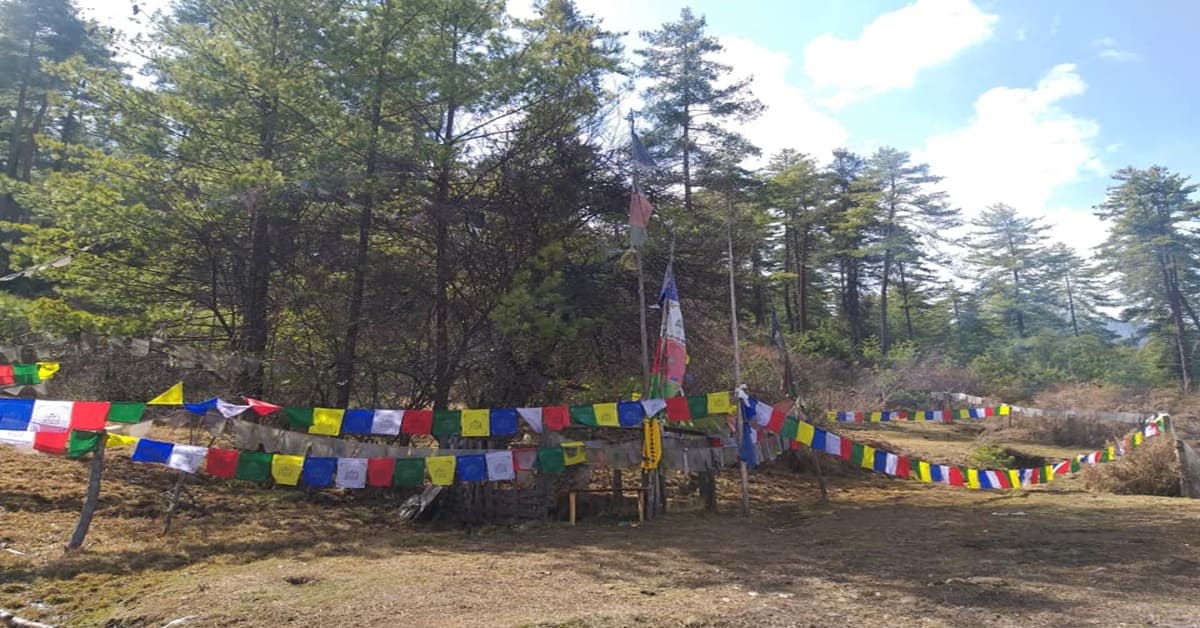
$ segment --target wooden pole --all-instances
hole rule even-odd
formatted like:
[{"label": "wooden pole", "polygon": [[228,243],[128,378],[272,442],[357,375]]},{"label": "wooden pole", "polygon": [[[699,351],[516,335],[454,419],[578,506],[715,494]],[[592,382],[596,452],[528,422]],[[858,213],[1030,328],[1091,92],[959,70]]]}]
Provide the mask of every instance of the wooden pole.
[{"label": "wooden pole", "polygon": [[[649,394],[650,382],[650,368],[647,323],[644,272],[640,248],[634,247],[634,252],[638,277],[639,315],[640,319],[641,353],[643,381],[642,392],[643,399]],[[635,181],[637,176],[635,171]]]},{"label": "wooden pole", "polygon": [[[734,364],[734,389],[741,387],[741,373],[735,274],[735,266],[733,242],[733,226],[734,220],[732,200],[727,191],[726,198],[727,208],[729,215],[727,226],[727,238],[730,304],[731,310],[731,333],[733,346]],[[748,468],[745,460],[739,460],[739,467],[741,479],[741,516],[749,516],[749,497]],[[743,405],[739,402],[737,406],[737,437],[740,453],[743,438],[745,420]]]},{"label": "wooden pole", "polygon": [[84,503],[77,526],[66,548],[67,551],[75,550],[82,546],[89,528],[98,500],[101,483],[101,477],[104,467],[104,453],[106,449],[107,435],[105,431],[100,431],[100,439],[91,461],[88,487]]}]

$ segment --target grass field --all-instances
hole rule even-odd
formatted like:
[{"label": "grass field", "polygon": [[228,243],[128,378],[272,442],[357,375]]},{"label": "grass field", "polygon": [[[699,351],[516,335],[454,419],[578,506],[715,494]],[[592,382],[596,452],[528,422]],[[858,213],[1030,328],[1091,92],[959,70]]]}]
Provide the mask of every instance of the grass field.
[{"label": "grass field", "polygon": [[[394,516],[396,501],[333,491],[312,502],[296,489],[263,490],[197,476],[194,491],[200,510],[183,512],[168,536],[161,535],[161,496],[176,476],[161,467],[129,463],[126,453],[115,452],[105,478],[102,501],[84,551],[64,556],[62,548],[76,521],[86,481],[86,463],[0,449],[0,607],[26,618],[72,626],[158,626],[184,618],[175,626],[382,625],[427,626],[839,626],[844,624],[946,626],[1200,625],[1200,603],[1193,594],[1200,566],[1200,501],[1087,493],[1076,478],[1025,491],[975,492],[834,469],[830,464],[831,500],[822,504],[812,477],[772,468],[751,474],[752,515],[736,516],[737,486],[733,472],[721,476],[719,513],[677,511],[641,527],[598,519],[573,528],[557,522],[461,531],[408,526]],[[891,444],[894,449],[941,462],[961,462],[980,441],[997,442],[978,426],[890,425],[855,428],[855,437]],[[1002,443],[1028,454],[1061,457],[1077,450],[1015,441]]]}]

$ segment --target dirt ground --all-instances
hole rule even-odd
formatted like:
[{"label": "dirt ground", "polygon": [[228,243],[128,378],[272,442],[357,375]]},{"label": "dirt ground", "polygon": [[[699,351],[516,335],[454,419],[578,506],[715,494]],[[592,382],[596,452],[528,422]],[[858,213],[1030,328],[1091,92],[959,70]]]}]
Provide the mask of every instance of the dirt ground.
[{"label": "dirt ground", "polygon": [[[405,525],[394,514],[396,500],[364,493],[322,493],[316,501],[293,489],[265,490],[199,476],[194,481],[198,510],[183,512],[170,534],[162,536],[161,497],[176,475],[161,467],[129,463],[127,453],[115,452],[105,478],[102,501],[84,551],[64,556],[62,547],[74,526],[85,486],[87,464],[0,448],[0,607],[29,619],[74,626],[190,626],[364,625],[437,626],[838,626],[847,624],[898,626],[1200,626],[1200,525],[1200,501],[1087,493],[1075,479],[1023,491],[977,492],[833,470],[831,501],[821,504],[814,478],[777,468],[752,473],[752,515],[736,515],[737,484],[733,472],[721,477],[719,513],[676,511],[643,526],[612,520],[589,520],[574,528],[555,522],[468,531]],[[964,455],[977,431],[885,427],[861,435],[909,451]]]}]

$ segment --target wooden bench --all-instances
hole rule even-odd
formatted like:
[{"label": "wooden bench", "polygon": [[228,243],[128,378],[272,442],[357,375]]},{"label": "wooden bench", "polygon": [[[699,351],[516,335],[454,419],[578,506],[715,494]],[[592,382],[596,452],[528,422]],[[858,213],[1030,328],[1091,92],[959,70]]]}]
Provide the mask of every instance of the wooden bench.
[{"label": "wooden bench", "polygon": [[645,507],[645,499],[648,489],[640,487],[621,487],[619,488],[593,489],[573,489],[569,491],[569,521],[572,526],[576,526],[576,496],[580,493],[607,493],[611,494],[638,493],[637,505],[638,509],[638,519],[639,523],[644,523]]}]

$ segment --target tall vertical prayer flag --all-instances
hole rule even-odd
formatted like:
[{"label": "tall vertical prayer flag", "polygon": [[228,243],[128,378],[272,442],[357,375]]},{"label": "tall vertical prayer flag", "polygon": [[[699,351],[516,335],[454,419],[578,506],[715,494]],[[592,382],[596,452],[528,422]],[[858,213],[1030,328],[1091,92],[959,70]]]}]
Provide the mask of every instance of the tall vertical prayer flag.
[{"label": "tall vertical prayer flag", "polygon": [[631,143],[632,161],[635,169],[642,170],[650,170],[655,169],[657,165],[654,160],[637,135],[631,128]]},{"label": "tall vertical prayer flag", "polygon": [[662,310],[663,321],[662,332],[656,353],[652,370],[651,397],[665,398],[682,394],[682,388],[687,362],[686,340],[678,290],[673,271],[672,264],[669,263],[664,276],[663,286],[660,292],[659,305]]},{"label": "tall vertical prayer flag", "polygon": [[184,396],[183,391],[183,383],[181,380],[156,397],[146,402],[147,405],[182,405]]},{"label": "tall vertical prayer flag", "polygon": [[631,245],[635,247],[643,245],[647,240],[647,226],[655,208],[636,181],[631,187],[629,222]]}]

